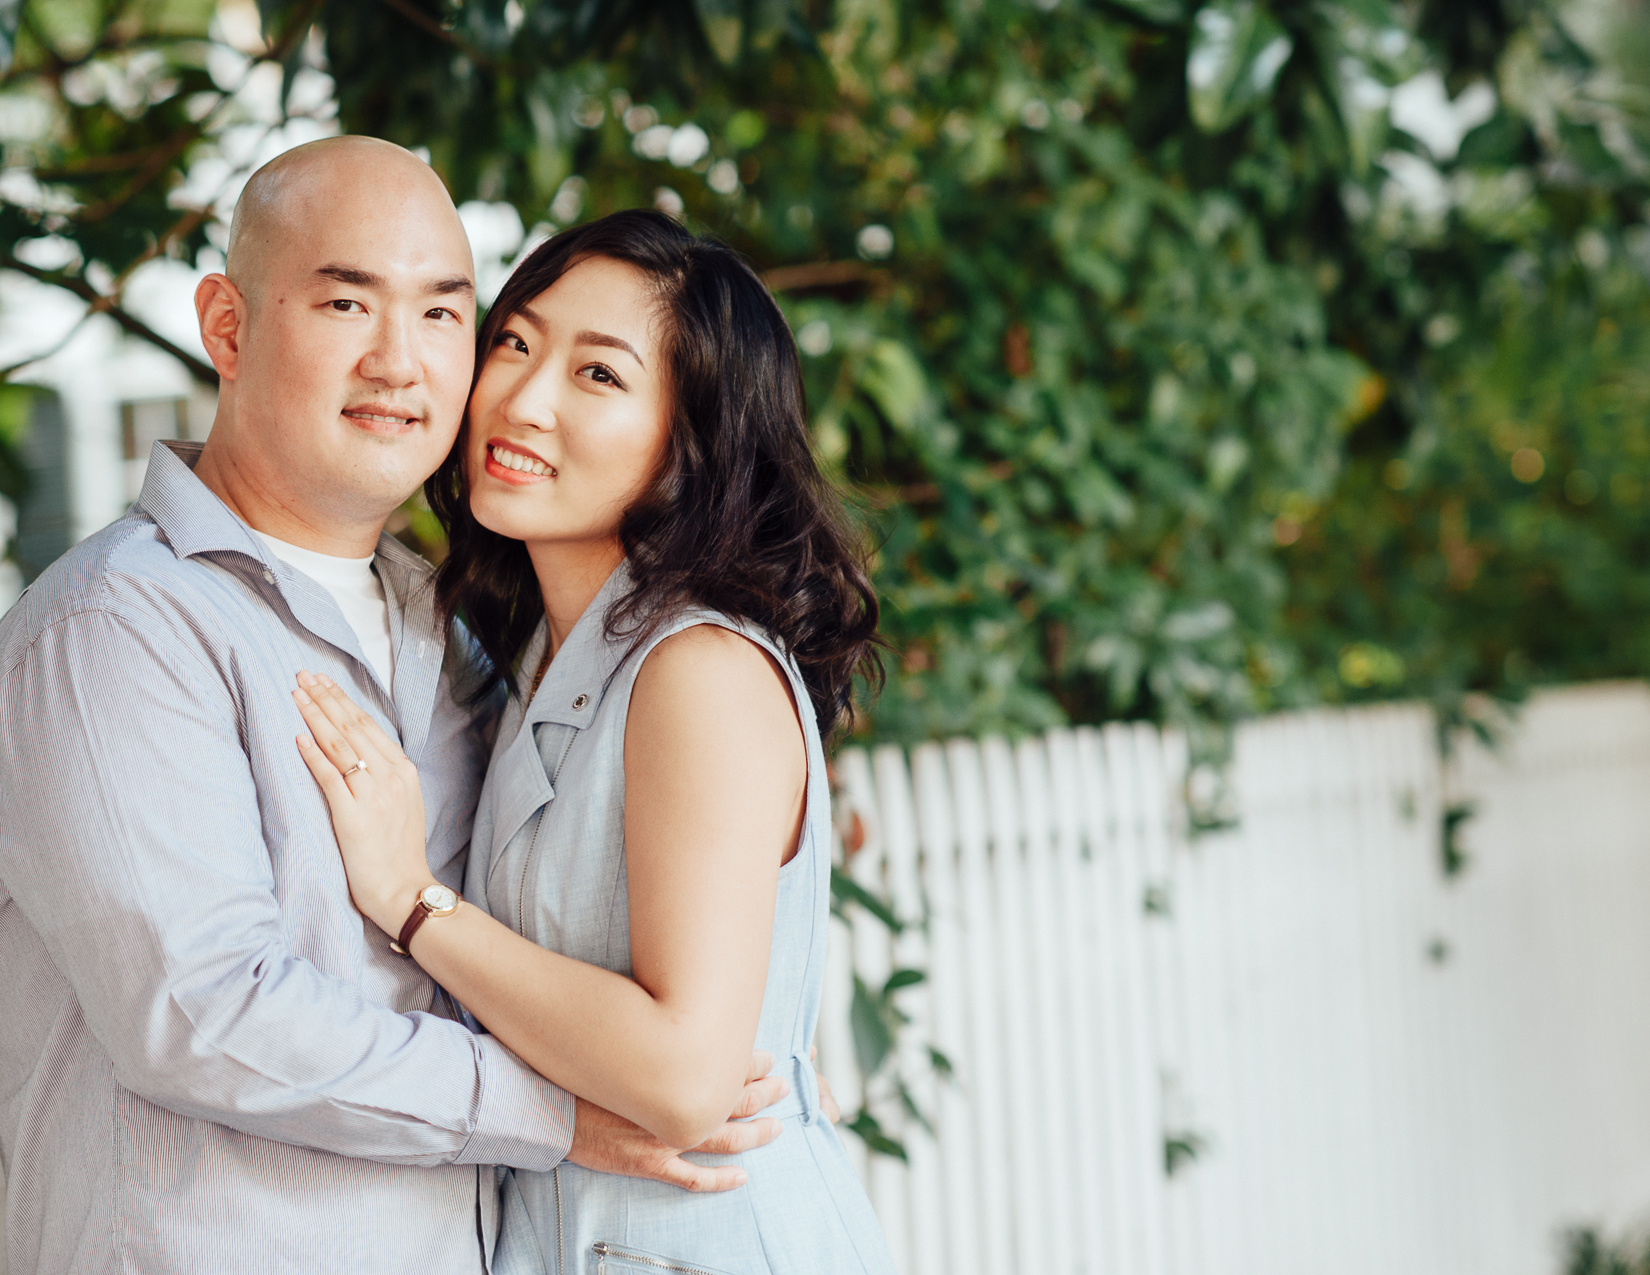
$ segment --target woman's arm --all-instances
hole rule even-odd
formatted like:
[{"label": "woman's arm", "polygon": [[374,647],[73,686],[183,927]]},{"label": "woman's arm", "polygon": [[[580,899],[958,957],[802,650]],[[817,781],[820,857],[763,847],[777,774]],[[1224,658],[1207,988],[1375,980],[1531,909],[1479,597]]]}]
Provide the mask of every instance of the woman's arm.
[{"label": "woman's arm", "polygon": [[[797,845],[805,804],[806,758],[802,732],[785,677],[764,650],[726,629],[701,625],[666,638],[650,654],[636,680],[626,728],[626,845],[633,979],[544,950],[470,905],[421,926],[412,941],[412,956],[502,1041],[543,1075],[568,1090],[633,1121],[672,1146],[695,1146],[724,1121],[743,1085],[765,987],[778,873]],[[306,743],[304,754],[332,803],[354,898],[368,917],[393,936],[430,878],[424,859],[421,816],[414,837],[401,763],[370,733],[377,728],[332,686],[318,686],[304,712],[321,748]],[[369,770],[344,779],[338,772],[365,757]]]}]

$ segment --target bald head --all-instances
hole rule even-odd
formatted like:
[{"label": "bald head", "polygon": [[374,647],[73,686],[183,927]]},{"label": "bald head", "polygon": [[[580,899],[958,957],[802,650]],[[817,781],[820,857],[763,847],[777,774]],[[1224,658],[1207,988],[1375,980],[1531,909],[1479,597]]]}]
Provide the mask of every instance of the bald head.
[{"label": "bald head", "polygon": [[446,189],[430,167],[398,146],[364,137],[341,137],[298,147],[267,164],[250,178],[234,214],[226,274],[209,274],[196,289],[202,341],[222,378],[217,415],[196,474],[254,528],[319,552],[359,557],[371,552],[384,520],[440,463],[458,432],[475,362],[474,266],[468,240]]},{"label": "bald head", "polygon": [[247,182],[238,201],[231,221],[226,274],[255,305],[275,263],[315,242],[325,220],[343,217],[377,217],[386,207],[414,215],[432,240],[461,242],[468,258],[467,238],[446,187],[429,165],[402,147],[380,139],[362,136],[344,136],[314,141],[285,152],[258,169]]}]

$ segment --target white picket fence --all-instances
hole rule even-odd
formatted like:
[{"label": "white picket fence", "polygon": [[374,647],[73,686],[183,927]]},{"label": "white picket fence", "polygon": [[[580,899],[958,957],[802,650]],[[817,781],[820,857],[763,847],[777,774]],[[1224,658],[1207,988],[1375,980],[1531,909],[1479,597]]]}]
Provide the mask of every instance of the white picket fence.
[{"label": "white picket fence", "polygon": [[[878,986],[895,967],[927,969],[929,979],[896,995],[911,1020],[899,1059],[938,1135],[930,1138],[874,1086],[872,1109],[908,1145],[910,1163],[860,1155],[862,1173],[906,1275],[1555,1275],[1557,1229],[1586,1221],[1619,1230],[1650,1208],[1650,688],[1633,682],[1552,692],[1535,698],[1495,755],[1469,743],[1442,766],[1429,712],[1412,705],[1270,717],[1239,731],[1233,779],[1241,821],[1232,830],[1188,838],[1181,795],[1185,748],[1176,737],[1141,725],[1060,731],[1012,747],[999,739],[841,755],[844,816],[858,814],[867,837],[851,872],[910,922],[897,940],[864,915],[837,940],[821,1029],[822,1065],[849,1110],[861,1100],[847,1025],[853,973]],[[1443,812],[1470,800],[1478,811],[1461,833],[1471,862],[1453,881],[1440,873]],[[956,1078],[942,1084],[923,1063],[930,1042],[953,1060]],[[1169,1138],[1196,1145],[1172,1177],[1164,1173]]]},{"label": "white picket fence", "polygon": [[[1012,746],[1001,739],[847,752],[837,761],[845,817],[859,816],[866,837],[849,870],[907,922],[897,940],[864,912],[837,939],[820,1036],[824,1069],[850,1111],[862,1097],[848,1032],[853,970],[874,986],[902,966],[930,973],[895,999],[911,1020],[899,1057],[932,1138],[873,1080],[871,1110],[908,1145],[909,1163],[855,1153],[904,1275],[1555,1275],[1562,1227],[1591,1222],[1617,1232],[1650,1209],[1650,688],[1633,682],[1538,695],[1494,754],[1468,741],[1441,763],[1431,713],[1414,705],[1276,716],[1240,729],[1232,778],[1240,821],[1228,831],[1186,835],[1183,742],[1145,725],[1059,731]],[[1440,871],[1444,811],[1473,802],[1458,839],[1471,858],[1452,880]],[[930,1042],[954,1062],[954,1080],[938,1081],[921,1056]],[[1191,1148],[1167,1175],[1165,1142]]]}]

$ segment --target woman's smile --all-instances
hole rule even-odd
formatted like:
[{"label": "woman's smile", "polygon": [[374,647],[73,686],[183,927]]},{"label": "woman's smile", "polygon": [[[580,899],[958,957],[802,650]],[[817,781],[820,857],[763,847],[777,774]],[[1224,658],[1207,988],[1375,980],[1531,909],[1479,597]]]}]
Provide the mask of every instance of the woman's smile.
[{"label": "woman's smile", "polygon": [[513,486],[527,486],[555,478],[558,472],[556,468],[534,455],[495,438],[487,443],[485,471],[489,476]]}]

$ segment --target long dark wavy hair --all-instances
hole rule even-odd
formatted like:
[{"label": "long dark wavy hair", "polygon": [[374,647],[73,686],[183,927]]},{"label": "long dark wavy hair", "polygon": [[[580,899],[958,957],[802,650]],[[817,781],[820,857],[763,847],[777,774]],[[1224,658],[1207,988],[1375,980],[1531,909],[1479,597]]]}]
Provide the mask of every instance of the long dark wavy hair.
[{"label": "long dark wavy hair", "polygon": [[[878,604],[841,501],[819,469],[811,447],[799,360],[789,328],[773,298],[746,262],[726,245],[693,235],[660,212],[632,209],[562,232],[533,251],[504,284],[479,331],[476,376],[511,318],[581,259],[604,257],[634,265],[653,281],[664,337],[670,417],[664,454],[652,482],[621,518],[619,534],[633,583],[606,615],[608,635],[640,640],[677,607],[695,603],[760,626],[778,639],[800,667],[822,734],[829,734],[850,708],[855,673],[880,686]],[[514,668],[544,612],[540,589],[524,544],[483,528],[470,513],[466,464],[468,416],[453,449],[425,487],[429,504],[446,529],[450,549],[435,578],[436,606],[445,617],[462,616],[501,678]]]}]

